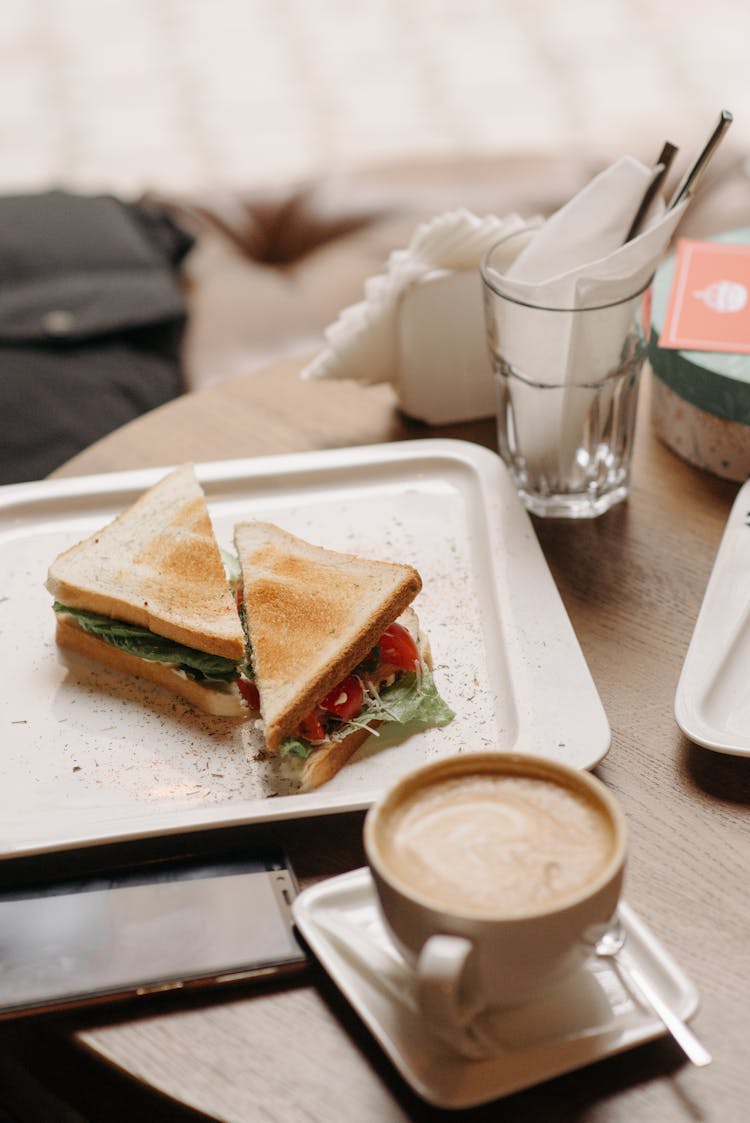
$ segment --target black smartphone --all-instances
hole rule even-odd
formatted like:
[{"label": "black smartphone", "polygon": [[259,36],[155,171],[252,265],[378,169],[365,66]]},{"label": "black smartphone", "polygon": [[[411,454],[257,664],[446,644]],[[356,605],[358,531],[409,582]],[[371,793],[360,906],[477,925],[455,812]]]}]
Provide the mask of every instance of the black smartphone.
[{"label": "black smartphone", "polygon": [[283,852],[272,850],[247,854],[183,856],[0,890],[0,1018],[198,987],[237,983],[251,978],[301,969],[309,961],[293,930],[291,906],[298,887],[292,870]]}]

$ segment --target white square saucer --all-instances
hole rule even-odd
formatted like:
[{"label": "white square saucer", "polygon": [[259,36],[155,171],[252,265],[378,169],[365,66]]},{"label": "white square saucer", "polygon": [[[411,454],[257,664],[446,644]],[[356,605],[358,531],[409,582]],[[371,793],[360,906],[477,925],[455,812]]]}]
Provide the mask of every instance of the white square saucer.
[{"label": "white square saucer", "polygon": [[[390,941],[382,924],[369,871],[366,867],[316,884],[302,892],[292,906],[296,923],[305,940],[404,1078],[421,1097],[438,1107],[467,1108],[500,1097],[665,1034],[663,1024],[622,978],[611,961],[591,956],[582,969],[538,999],[523,1006],[493,1011],[481,1028],[497,1042],[498,1052],[482,1060],[468,1060],[437,1038],[418,1013],[412,972]],[[660,943],[626,904],[620,903],[619,916],[626,930],[628,955],[680,1017],[687,1020],[698,1009],[698,993]]]}]

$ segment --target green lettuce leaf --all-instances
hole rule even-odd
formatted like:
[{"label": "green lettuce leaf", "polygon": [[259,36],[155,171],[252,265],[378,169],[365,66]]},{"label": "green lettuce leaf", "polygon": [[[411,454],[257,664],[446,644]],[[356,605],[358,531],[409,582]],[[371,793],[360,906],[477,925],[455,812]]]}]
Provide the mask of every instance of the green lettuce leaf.
[{"label": "green lettuce leaf", "polygon": [[382,691],[380,697],[380,705],[364,711],[357,719],[358,725],[371,719],[412,725],[423,729],[447,725],[456,715],[439,694],[432,673],[425,668],[420,676],[413,672],[404,673],[389,687]]},{"label": "green lettuce leaf", "polygon": [[230,659],[196,650],[156,634],[144,628],[95,613],[75,608],[70,608],[55,601],[53,606],[56,613],[72,617],[81,629],[128,653],[144,659],[175,666],[195,681],[232,682],[239,676],[238,665]]},{"label": "green lettuce leaf", "polygon": [[[234,595],[242,585],[242,571],[238,557],[230,551],[220,546],[220,552],[225,571]],[[245,616],[244,598],[240,598],[242,602],[238,604],[238,611],[243,631],[245,635],[245,658],[241,665],[241,671],[249,681],[255,681],[255,674],[252,662],[252,648],[249,640],[247,622]]]},{"label": "green lettuce leaf", "polygon": [[308,758],[313,748],[312,744],[304,740],[292,737],[288,737],[283,741],[279,747],[279,751],[282,756],[294,756],[304,760]]},{"label": "green lettuce leaf", "polygon": [[[415,730],[445,726],[455,717],[455,713],[440,696],[431,672],[425,668],[421,675],[411,672],[402,673],[392,685],[381,692],[379,701],[368,706],[352,721],[338,727],[333,735],[337,739],[345,737],[355,729],[367,726],[376,721],[381,722],[385,727],[389,724],[408,725]],[[282,755],[292,755],[305,760],[316,747],[304,739],[289,737],[282,742],[279,750]]]}]

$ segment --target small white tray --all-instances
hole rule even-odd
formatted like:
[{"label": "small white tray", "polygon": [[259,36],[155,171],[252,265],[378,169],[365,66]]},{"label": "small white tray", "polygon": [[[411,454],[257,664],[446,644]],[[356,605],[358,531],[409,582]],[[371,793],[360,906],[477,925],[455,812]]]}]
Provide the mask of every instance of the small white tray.
[{"label": "small white tray", "polygon": [[750,480],[739,490],[728,519],[684,662],[675,698],[675,714],[678,725],[693,742],[706,748],[732,755],[750,756],[750,578]]},{"label": "small white tray", "polygon": [[462,751],[514,749],[556,757],[579,768],[591,768],[609,749],[610,731],[595,686],[531,526],[498,456],[467,442],[428,440],[197,465],[218,542],[230,549],[235,522],[260,516],[322,546],[416,565],[425,583],[415,605],[432,645],[437,686],[458,716],[449,726],[412,735],[400,743],[372,737],[332,781],[309,795],[289,794],[275,768],[256,759],[263,742],[254,725],[207,717],[147,683],[61,654],[55,646],[52,601],[44,586],[49,564],[60,551],[101,527],[167,472],[168,468],[0,487],[0,645],[2,760],[0,791],[0,856],[237,823],[275,820],[366,808],[399,775],[433,758]]},{"label": "small white tray", "polygon": [[[419,1015],[414,990],[413,975],[388,938],[381,921],[369,870],[364,868],[322,882],[300,893],[293,906],[295,921],[304,939],[403,1077],[426,1101],[444,1108],[468,1108],[511,1093],[663,1035],[663,1024],[625,985],[610,961],[592,957],[580,972],[556,986],[546,996],[524,1006],[496,1012],[484,1028],[501,1046],[497,1055],[477,1061],[465,1059],[436,1038]],[[688,1019],[698,1008],[698,993],[662,946],[624,902],[618,910],[627,934],[627,953],[681,1018]]]}]

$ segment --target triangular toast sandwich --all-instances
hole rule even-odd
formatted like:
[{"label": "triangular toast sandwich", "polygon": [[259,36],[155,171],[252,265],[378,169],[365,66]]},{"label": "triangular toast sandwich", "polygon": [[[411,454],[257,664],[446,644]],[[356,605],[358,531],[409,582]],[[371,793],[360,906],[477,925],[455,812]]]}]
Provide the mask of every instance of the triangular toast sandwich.
[{"label": "triangular toast sandwich", "polygon": [[171,471],[104,528],[60,554],[50,567],[46,586],[55,598],[57,643],[116,669],[151,680],[211,714],[242,717],[248,713],[237,686],[245,656],[245,638],[236,604],[228,581],[202,489],[190,463]]},{"label": "triangular toast sandwich", "polygon": [[[410,605],[423,585],[418,571],[409,565],[366,559],[312,545],[269,523],[254,520],[235,526],[235,544],[242,572],[242,606],[267,750],[299,758],[301,788],[306,791],[330,779],[383,720],[400,720],[387,706],[387,692],[400,682],[402,695],[408,685],[412,713],[423,683],[427,678],[435,694],[428,668],[429,656]],[[429,724],[443,724],[454,715],[438,697],[443,709]]]}]

